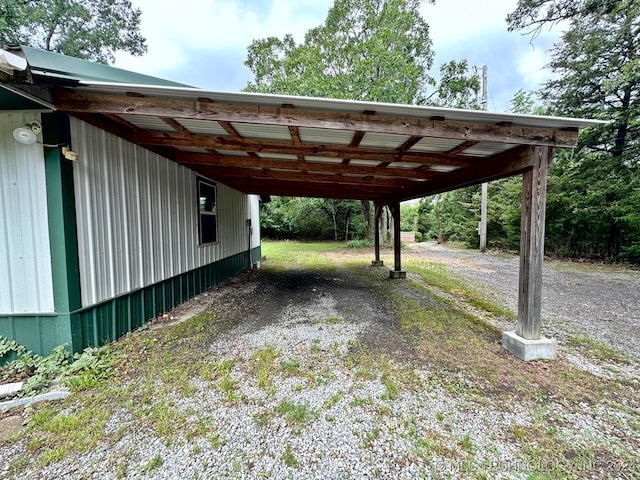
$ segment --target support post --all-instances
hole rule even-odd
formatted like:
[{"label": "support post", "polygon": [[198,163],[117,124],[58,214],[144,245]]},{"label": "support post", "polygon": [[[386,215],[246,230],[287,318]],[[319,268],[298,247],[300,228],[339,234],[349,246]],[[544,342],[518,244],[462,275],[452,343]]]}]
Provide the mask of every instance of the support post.
[{"label": "support post", "polygon": [[383,211],[383,205],[375,202],[375,212],[374,219],[375,217],[374,240],[375,258],[372,262],[372,266],[383,266],[384,262],[380,258],[380,239],[381,219]]},{"label": "support post", "polygon": [[523,174],[519,284],[518,317],[515,332],[503,332],[502,343],[503,347],[523,360],[554,359],[556,355],[557,345],[555,340],[544,338],[540,334],[542,288],[542,270],[543,266],[547,172],[552,160],[552,148],[536,146],[530,149],[534,166]]},{"label": "support post", "polygon": [[488,184],[486,183],[482,183],[481,190],[481,218],[479,230],[480,242],[480,252],[484,253],[486,252],[487,236],[487,206]]},{"label": "support post", "polygon": [[406,278],[406,272],[401,270],[401,248],[400,205],[398,201],[390,205],[390,209],[393,217],[393,229],[394,251],[394,270],[390,270],[390,278],[395,279],[402,278]]}]

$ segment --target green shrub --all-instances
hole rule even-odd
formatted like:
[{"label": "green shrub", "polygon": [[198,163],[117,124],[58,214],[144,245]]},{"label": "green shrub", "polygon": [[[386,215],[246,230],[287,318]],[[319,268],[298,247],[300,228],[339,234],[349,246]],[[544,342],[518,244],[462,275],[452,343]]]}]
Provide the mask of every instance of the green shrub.
[{"label": "green shrub", "polygon": [[417,231],[413,233],[415,233],[415,242],[422,242],[423,240],[423,236],[421,232]]},{"label": "green shrub", "polygon": [[363,239],[359,239],[357,240],[351,240],[347,242],[347,247],[350,248],[357,249],[362,248],[371,247],[371,243],[369,240]]}]

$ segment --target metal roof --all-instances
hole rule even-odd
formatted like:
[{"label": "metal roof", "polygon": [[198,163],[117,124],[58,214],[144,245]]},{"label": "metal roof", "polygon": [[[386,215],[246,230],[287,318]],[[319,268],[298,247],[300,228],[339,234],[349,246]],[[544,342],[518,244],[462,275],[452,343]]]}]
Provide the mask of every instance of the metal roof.
[{"label": "metal roof", "polygon": [[571,147],[576,144],[579,129],[603,123],[602,121],[368,102],[249,93],[216,92],[182,87],[129,84],[83,80],[72,88],[56,88],[53,95],[55,107],[157,152],[202,174],[246,193],[364,199],[387,203],[414,198],[521,173],[532,166],[534,147]]},{"label": "metal roof", "polygon": [[246,193],[362,199],[386,203],[401,201],[521,173],[533,165],[535,148],[572,147],[577,143],[579,129],[602,123],[601,121],[370,102],[267,94],[206,91],[86,61],[23,47],[22,52],[30,65],[26,81],[37,87],[3,86],[32,100],[44,89],[47,104],[165,156],[202,174]]}]

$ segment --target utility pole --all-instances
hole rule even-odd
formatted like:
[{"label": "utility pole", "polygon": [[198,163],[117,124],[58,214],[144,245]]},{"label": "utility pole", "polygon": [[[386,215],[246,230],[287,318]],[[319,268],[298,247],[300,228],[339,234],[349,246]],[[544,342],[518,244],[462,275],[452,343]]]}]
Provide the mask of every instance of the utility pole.
[{"label": "utility pole", "polygon": [[[481,218],[479,226],[480,244],[480,250],[483,254],[486,250],[487,236],[487,196],[488,184],[484,182],[481,189]],[[485,64],[482,71],[482,97],[481,106],[483,111],[487,111],[488,101],[488,90],[487,86],[488,80],[488,68]]]}]

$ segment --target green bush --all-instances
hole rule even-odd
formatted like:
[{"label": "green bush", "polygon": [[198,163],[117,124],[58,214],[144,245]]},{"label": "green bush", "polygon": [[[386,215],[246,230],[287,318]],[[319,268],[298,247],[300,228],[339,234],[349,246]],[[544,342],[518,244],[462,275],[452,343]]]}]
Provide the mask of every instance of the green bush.
[{"label": "green bush", "polygon": [[415,242],[422,242],[423,240],[423,236],[421,232],[417,231],[413,233],[415,233]]},{"label": "green bush", "polygon": [[369,240],[363,239],[359,239],[357,240],[351,240],[347,242],[347,247],[350,248],[357,249],[362,248],[371,247],[371,243]]}]

